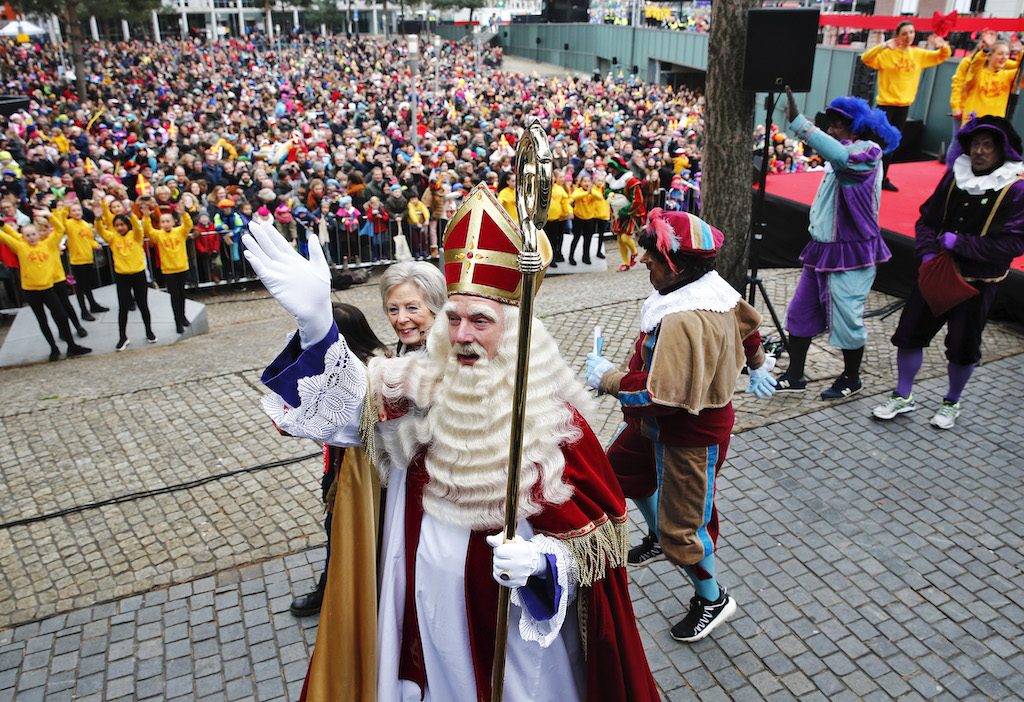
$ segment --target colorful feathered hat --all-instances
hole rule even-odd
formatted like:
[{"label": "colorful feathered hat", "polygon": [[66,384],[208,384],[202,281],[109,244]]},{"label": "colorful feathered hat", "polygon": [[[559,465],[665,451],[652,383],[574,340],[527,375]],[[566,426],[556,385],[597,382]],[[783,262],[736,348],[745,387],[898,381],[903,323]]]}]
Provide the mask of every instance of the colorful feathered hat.
[{"label": "colorful feathered hat", "polygon": [[724,243],[724,233],[693,214],[675,211],[667,211],[660,208],[654,208],[649,212],[647,220],[647,232],[654,237],[657,250],[663,255],[673,273],[678,272],[673,260],[674,256],[687,255],[708,258],[714,258]]}]

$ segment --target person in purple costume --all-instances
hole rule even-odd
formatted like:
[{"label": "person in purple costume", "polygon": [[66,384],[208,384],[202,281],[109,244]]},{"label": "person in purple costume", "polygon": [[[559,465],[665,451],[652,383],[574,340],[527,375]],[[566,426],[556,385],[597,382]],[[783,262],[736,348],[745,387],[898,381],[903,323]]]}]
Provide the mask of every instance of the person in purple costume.
[{"label": "person in purple costume", "polygon": [[899,146],[900,133],[890,125],[881,109],[873,109],[862,98],[838,97],[826,107],[827,132],[819,129],[799,111],[788,85],[786,117],[791,131],[826,160],[825,174],[811,206],[809,232],[811,239],[800,255],[803,271],[787,310],[788,352],[791,360],[786,371],[777,379],[779,392],[800,392],[806,390],[805,363],[812,338],[828,330],[830,343],[843,351],[844,371],[821,395],[822,399],[841,399],[861,390],[860,368],[867,337],[863,319],[865,301],[873,283],[877,265],[892,257],[879,232],[878,213],[883,173],[882,156]]},{"label": "person in purple costume", "polygon": [[875,418],[887,421],[917,408],[911,389],[923,359],[923,350],[945,324],[948,389],[930,424],[939,429],[952,429],[960,412],[960,397],[980,357],[981,336],[1000,281],[1007,277],[1012,260],[1024,253],[1024,169],[1021,138],[1005,118],[986,115],[968,122],[956,135],[962,151],[923,206],[916,225],[915,252],[923,265],[942,251],[949,251],[962,278],[979,292],[943,313],[935,316],[916,284],[902,312],[892,343],[897,347],[898,386],[887,401],[872,410]]}]

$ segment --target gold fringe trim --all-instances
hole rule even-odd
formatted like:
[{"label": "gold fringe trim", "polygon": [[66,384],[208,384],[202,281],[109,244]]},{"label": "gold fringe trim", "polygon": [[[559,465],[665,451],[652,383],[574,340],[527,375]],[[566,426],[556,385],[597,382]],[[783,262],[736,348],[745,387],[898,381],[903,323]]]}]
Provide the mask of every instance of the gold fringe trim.
[{"label": "gold fringe trim", "polygon": [[[375,433],[375,427],[381,415],[382,405],[382,398],[373,392],[368,384],[366,397],[364,399],[363,409],[360,420],[359,432],[363,446],[372,463],[380,470],[385,470],[386,462],[382,453],[378,450]],[[381,478],[382,487],[387,485],[387,475],[382,473]]]},{"label": "gold fringe trim", "polygon": [[581,529],[560,533],[541,532],[552,538],[559,539],[564,547],[575,557],[578,569],[578,587],[591,587],[594,582],[603,579],[607,569],[625,566],[628,549],[628,527],[625,515],[610,518],[606,515],[596,522],[591,522]]}]

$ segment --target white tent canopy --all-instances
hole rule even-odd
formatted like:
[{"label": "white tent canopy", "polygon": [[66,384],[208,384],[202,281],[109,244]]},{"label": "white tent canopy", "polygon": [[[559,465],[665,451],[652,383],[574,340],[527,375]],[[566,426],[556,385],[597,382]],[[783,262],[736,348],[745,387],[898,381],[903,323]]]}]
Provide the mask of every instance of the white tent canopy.
[{"label": "white tent canopy", "polygon": [[31,22],[24,20],[17,20],[7,23],[0,31],[0,36],[9,37],[13,37],[23,34],[31,36],[42,35],[48,33],[45,29]]}]

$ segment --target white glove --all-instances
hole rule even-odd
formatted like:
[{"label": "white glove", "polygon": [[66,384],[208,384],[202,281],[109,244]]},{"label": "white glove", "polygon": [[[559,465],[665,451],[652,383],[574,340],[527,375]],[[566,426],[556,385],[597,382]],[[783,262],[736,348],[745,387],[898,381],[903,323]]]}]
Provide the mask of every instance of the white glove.
[{"label": "white glove", "polygon": [[616,368],[616,366],[605,358],[590,351],[587,355],[585,377],[585,384],[591,388],[598,389],[602,378],[607,372]]},{"label": "white glove", "polygon": [[309,236],[309,261],[297,252],[282,236],[272,224],[253,221],[249,223],[250,234],[245,234],[242,239],[246,249],[244,255],[269,292],[297,322],[302,348],[309,348],[324,338],[333,323],[331,299],[331,275],[322,249],[315,236]]},{"label": "white glove", "polygon": [[510,588],[516,588],[525,585],[529,577],[543,573],[547,567],[547,560],[535,544],[517,535],[512,541],[505,543],[503,533],[486,536],[486,541],[493,549],[493,559],[492,576],[498,584]]}]

